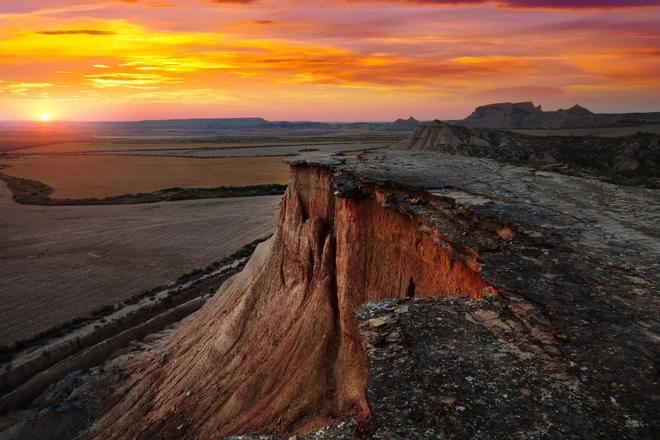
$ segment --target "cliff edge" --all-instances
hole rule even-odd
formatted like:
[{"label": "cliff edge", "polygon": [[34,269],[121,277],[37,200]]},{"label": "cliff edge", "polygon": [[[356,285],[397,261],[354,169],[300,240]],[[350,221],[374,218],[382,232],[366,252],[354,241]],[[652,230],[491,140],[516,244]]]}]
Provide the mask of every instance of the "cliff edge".
[{"label": "cliff edge", "polygon": [[[244,270],[229,280],[203,308],[164,343],[127,359],[66,380],[42,399],[32,421],[10,429],[20,437],[38,438],[36,426],[55,414],[72,413],[86,422],[75,426],[78,438],[221,438],[232,435],[269,434],[273,438],[299,433],[302,438],[573,438],[652,439],[658,431],[657,368],[659,348],[660,198],[656,190],[619,187],[599,181],[501,164],[491,160],[438,153],[395,150],[364,153],[357,157],[311,156],[292,160],[292,177],[283,200],[276,235],[259,247]],[[66,425],[52,423],[50,434]]]},{"label": "cliff edge", "polygon": [[634,135],[619,137],[575,136],[533,136],[509,131],[478,128],[469,128],[437,121],[421,124],[403,140],[390,148],[396,149],[422,151],[434,151],[495,159],[506,163],[544,168],[571,174],[584,174],[598,177],[615,183],[660,188],[660,136],[649,133],[638,133]]}]

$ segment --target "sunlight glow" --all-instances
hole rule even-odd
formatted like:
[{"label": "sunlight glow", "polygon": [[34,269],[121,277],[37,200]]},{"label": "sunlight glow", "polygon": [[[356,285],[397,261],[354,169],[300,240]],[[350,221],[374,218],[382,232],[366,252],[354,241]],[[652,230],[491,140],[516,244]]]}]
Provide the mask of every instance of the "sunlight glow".
[{"label": "sunlight glow", "polygon": [[50,121],[49,120],[50,118],[48,113],[42,113],[40,116],[40,120],[44,122]]},{"label": "sunlight glow", "polygon": [[[655,111],[660,100],[660,60],[657,41],[658,0],[590,0],[392,0],[364,1],[328,0],[318,9],[316,0],[281,2],[238,0],[86,0],[49,0],[14,2],[0,1],[0,119],[25,118],[41,121],[41,112],[53,113],[49,120],[147,119],[202,117],[227,117],[251,113],[271,119],[386,120],[407,116],[405,112],[426,120],[463,118],[477,106],[490,102],[531,101],[542,103],[547,110],[580,103],[596,111]],[[502,23],[508,23],[507,33],[502,31]]]}]

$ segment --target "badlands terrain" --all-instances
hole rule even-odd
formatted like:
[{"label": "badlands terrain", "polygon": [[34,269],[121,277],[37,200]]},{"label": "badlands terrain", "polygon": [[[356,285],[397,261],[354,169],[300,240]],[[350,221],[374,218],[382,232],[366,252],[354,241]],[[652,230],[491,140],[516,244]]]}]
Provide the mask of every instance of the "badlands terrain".
[{"label": "badlands terrain", "polygon": [[[18,175],[4,180],[48,193],[11,206],[45,211],[107,209],[127,216],[117,221],[131,231],[151,210],[163,210],[154,236],[203,214],[203,235],[197,243],[186,227],[167,235],[168,246],[200,250],[241,234],[232,251],[268,230],[274,234],[261,244],[224,259],[211,268],[191,273],[155,296],[160,308],[154,313],[148,296],[136,298],[137,309],[128,302],[107,312],[106,324],[75,329],[85,337],[62,334],[48,344],[14,352],[0,371],[0,437],[5,438],[140,438],[345,438],[556,438],[653,439],[659,431],[656,369],[660,347],[659,308],[660,215],[658,137],[653,131],[615,136],[614,130],[655,126],[654,114],[601,118],[576,107],[558,115],[524,103],[486,106],[465,120],[480,120],[469,127],[403,120],[390,124],[349,124],[338,129],[315,123],[271,123],[260,119],[180,122],[143,122],[118,128],[122,143],[146,126],[176,152],[198,150],[191,145],[178,147],[171,130],[195,133],[265,129],[275,138],[290,129],[299,134],[272,148],[297,148],[287,160],[287,187],[272,224],[265,219],[278,202],[277,196],[226,198],[226,189],[216,191],[213,199],[143,204],[148,194],[127,197],[128,205],[85,206],[118,200],[82,194],[66,202],[83,206],[29,206],[61,202],[55,180],[42,187]],[[28,152],[32,146],[10,151],[0,164],[23,159],[114,156],[107,147],[83,152],[62,144],[56,152]],[[561,130],[609,130],[609,138],[562,136]],[[187,303],[167,291],[192,286],[203,286],[204,292],[180,293]],[[225,230],[226,211],[238,212],[236,229]],[[542,137],[499,129],[544,130]],[[218,291],[203,277],[218,273]],[[229,250],[213,254],[207,264],[228,255]],[[134,247],[152,241],[135,237]],[[306,136],[314,139],[305,147],[298,142]],[[313,136],[333,137],[326,145]],[[107,125],[93,128],[106,137]],[[199,150],[225,149],[204,144]],[[350,147],[337,155],[336,144]],[[250,234],[247,219],[256,221]],[[254,151],[270,148],[261,142]]]},{"label": "badlands terrain", "polygon": [[312,127],[284,126],[246,119],[199,121],[149,121],[134,123],[0,123],[0,205],[1,275],[0,358],[11,359],[24,348],[36,348],[94,318],[103,319],[121,303],[173,282],[183,275],[217,263],[253,241],[271,235],[275,226],[275,213],[289,175],[289,168],[281,159],[301,154],[300,150],[338,152],[385,146],[405,133],[394,129],[368,126]]},{"label": "badlands terrain", "polygon": [[641,132],[632,135],[613,137],[551,135],[537,136],[508,131],[478,128],[471,129],[438,121],[420,124],[410,135],[394,147],[405,150],[436,151],[480,157],[487,157],[508,163],[524,165],[567,173],[596,176],[617,183],[660,188],[660,135]]}]

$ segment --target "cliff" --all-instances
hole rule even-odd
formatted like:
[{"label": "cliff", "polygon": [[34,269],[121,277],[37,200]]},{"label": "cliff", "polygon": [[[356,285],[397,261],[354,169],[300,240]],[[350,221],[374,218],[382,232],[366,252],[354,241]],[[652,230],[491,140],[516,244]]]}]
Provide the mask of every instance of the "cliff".
[{"label": "cliff", "polygon": [[543,111],[541,106],[536,106],[531,102],[521,102],[517,103],[497,103],[477,107],[474,112],[464,119],[453,123],[472,128],[513,129],[561,129],[654,124],[660,124],[660,113],[634,113],[612,114],[596,114],[583,107],[576,105],[568,109],[561,109],[554,111]]},{"label": "cliff", "polygon": [[[221,438],[228,435],[256,433],[334,439],[370,435],[376,438],[652,438],[657,431],[656,369],[659,349],[660,198],[655,190],[617,187],[599,181],[530,170],[477,158],[430,152],[380,151],[349,158],[321,156],[296,159],[292,163],[292,178],[282,202],[277,233],[259,247],[243,271],[230,279],[194,317],[175,331],[162,345],[64,380],[36,403],[32,422],[12,427],[17,438],[39,438],[37,426],[50,426],[48,434],[76,431],[83,438]],[[62,423],[63,414],[76,422]]]},{"label": "cliff", "polygon": [[420,223],[391,210],[383,210],[376,199],[388,196],[377,188],[365,188],[365,198],[339,198],[335,196],[331,170],[320,167],[293,166],[294,175],[283,200],[278,230],[273,238],[259,247],[242,273],[226,284],[191,325],[178,334],[164,350],[140,361],[138,369],[119,389],[121,399],[99,423],[97,437],[142,438],[163,438],[183,424],[186,432],[201,438],[256,431],[290,432],[322,426],[329,420],[353,417],[361,424],[367,424],[369,412],[364,393],[367,376],[366,356],[360,343],[353,309],[368,301],[386,298],[427,297],[442,295],[468,295],[475,298],[496,293],[479,275],[478,248],[436,245],[437,236],[420,231]]}]

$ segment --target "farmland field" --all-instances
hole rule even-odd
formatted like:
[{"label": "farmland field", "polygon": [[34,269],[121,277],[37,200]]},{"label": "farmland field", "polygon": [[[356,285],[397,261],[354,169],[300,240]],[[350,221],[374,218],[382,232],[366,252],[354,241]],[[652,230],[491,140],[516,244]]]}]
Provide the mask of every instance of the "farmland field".
[{"label": "farmland field", "polygon": [[195,155],[212,157],[219,156],[249,156],[295,154],[299,153],[301,149],[313,148],[322,151],[334,152],[339,151],[383,147],[389,145],[392,141],[375,141],[358,142],[354,141],[334,142],[305,142],[300,140],[285,142],[280,141],[264,142],[166,142],[162,141],[158,142],[110,141],[97,140],[95,141],[58,143],[47,145],[43,145],[22,149],[20,153],[29,154],[49,154],[70,153],[93,154],[109,153],[118,154],[147,154],[170,155]]},{"label": "farmland field", "polygon": [[284,145],[273,145],[267,146],[261,145],[257,145],[238,147],[229,147],[225,146],[214,148],[209,147],[205,148],[148,149],[117,152],[114,154],[131,155],[138,155],[190,157],[210,158],[211,157],[244,157],[251,156],[255,157],[274,156],[288,156],[297,155],[305,152],[314,151],[333,153],[387,147],[388,143],[379,142],[375,143],[368,143],[341,143],[319,144],[312,143]]},{"label": "farmland field", "polygon": [[174,280],[182,274],[227,256],[249,242],[273,232],[279,196],[181,201],[137,205],[60,207],[21,205],[14,202],[5,184],[0,181],[0,242],[2,246],[0,258],[0,344],[8,344],[77,317],[86,315],[100,306],[116,303],[142,291]]},{"label": "farmland field", "polygon": [[84,198],[95,197],[99,198],[130,193],[149,192],[172,187],[184,187],[191,188],[200,187],[241,186],[278,183],[287,183],[289,170],[280,157],[211,158],[205,159],[172,157],[112,156],[57,156],[11,159],[4,159],[0,163],[11,166],[3,170],[4,173],[14,176],[43,182],[54,188],[53,198]]},{"label": "farmland field", "polygon": [[[151,288],[173,281],[183,274],[208,265],[233,253],[244,245],[273,231],[280,196],[258,196],[235,198],[216,198],[148,203],[122,202],[116,205],[89,205],[89,200],[136,193],[150,193],[169,188],[214,188],[226,186],[239,187],[288,183],[289,168],[282,160],[307,151],[336,152],[380,148],[391,144],[403,135],[394,133],[346,132],[339,130],[309,130],[216,131],[180,129],[166,130],[167,136],[153,136],[154,130],[108,130],[108,136],[96,136],[91,129],[68,131],[65,125],[56,131],[42,132],[40,127],[28,127],[15,132],[0,153],[0,167],[3,174],[44,183],[53,188],[52,199],[77,199],[83,206],[46,206],[15,203],[8,186],[0,179],[0,323],[0,345],[8,345],[77,318],[83,317],[106,305],[115,304]],[[32,204],[30,197],[18,199]]]}]

